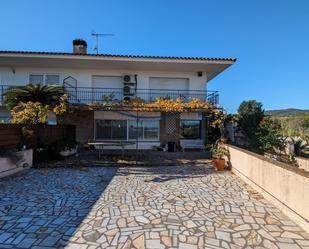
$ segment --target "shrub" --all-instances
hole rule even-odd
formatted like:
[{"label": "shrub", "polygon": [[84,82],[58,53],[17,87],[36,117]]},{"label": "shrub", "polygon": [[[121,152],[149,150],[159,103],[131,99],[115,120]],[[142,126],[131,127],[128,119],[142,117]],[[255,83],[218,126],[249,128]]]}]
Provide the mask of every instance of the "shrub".
[{"label": "shrub", "polygon": [[259,126],[264,117],[264,110],[262,109],[262,105],[261,103],[254,100],[251,100],[247,101],[243,101],[240,105],[238,109],[238,124],[240,128],[246,139],[246,141],[247,147],[256,152],[259,152],[259,147],[258,143],[257,132],[259,128]]},{"label": "shrub", "polygon": [[266,153],[264,152],[273,153],[279,153],[285,150],[286,145],[284,140],[282,136],[282,130],[280,125],[278,121],[274,120],[270,119],[272,118],[265,117],[260,123],[256,132],[257,144],[258,151],[261,153]]}]

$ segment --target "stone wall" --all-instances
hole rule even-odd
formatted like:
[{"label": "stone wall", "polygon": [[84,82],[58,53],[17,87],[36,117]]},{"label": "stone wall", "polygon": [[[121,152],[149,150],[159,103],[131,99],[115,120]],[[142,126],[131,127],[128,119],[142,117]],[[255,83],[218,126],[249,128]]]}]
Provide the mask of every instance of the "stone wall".
[{"label": "stone wall", "polygon": [[229,146],[230,156],[229,163],[231,164],[233,173],[237,175],[263,195],[267,199],[308,232],[309,232],[309,173],[299,169],[297,167],[275,161],[262,156],[234,146]]},{"label": "stone wall", "polygon": [[72,124],[76,126],[76,138],[77,142],[82,143],[84,143],[88,141],[88,139],[93,139],[94,135],[94,111],[87,110],[83,110],[79,109],[80,110],[74,110],[74,111],[67,114],[66,115],[64,120],[64,124]]}]

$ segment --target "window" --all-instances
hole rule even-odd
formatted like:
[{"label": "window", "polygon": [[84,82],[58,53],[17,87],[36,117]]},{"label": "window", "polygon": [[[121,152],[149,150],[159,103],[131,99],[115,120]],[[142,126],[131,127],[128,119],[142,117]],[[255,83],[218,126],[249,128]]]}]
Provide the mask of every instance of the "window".
[{"label": "window", "polygon": [[136,121],[129,121],[129,139],[136,139],[138,133],[138,139],[143,139],[143,132],[142,121],[140,121],[139,120],[138,125]]},{"label": "window", "polygon": [[146,140],[159,139],[159,121],[144,121],[144,139]]},{"label": "window", "polygon": [[180,124],[181,130],[181,138],[186,139],[197,139],[201,138],[201,121],[199,120],[181,120]]},{"label": "window", "polygon": [[158,120],[154,121],[143,120],[138,122],[134,121],[129,121],[129,139],[136,139],[138,134],[138,139],[143,140],[158,140],[159,138],[159,122]]},{"label": "window", "polygon": [[59,84],[59,80],[60,82],[59,77],[60,79],[59,75],[45,75],[45,84]]},{"label": "window", "polygon": [[44,76],[42,75],[30,75],[29,82],[29,83],[36,84],[43,84],[44,80]]},{"label": "window", "polygon": [[95,120],[95,138],[105,140],[134,140],[138,137],[139,140],[144,140],[148,141],[159,140],[159,127],[160,125],[159,120],[152,120],[150,121],[146,120],[142,120],[137,123],[135,120]]},{"label": "window", "polygon": [[127,140],[127,121],[125,120],[96,120],[96,133],[95,135],[96,139],[113,140]]},{"label": "window", "polygon": [[45,84],[43,85],[52,84],[59,84],[60,82],[60,76],[56,74],[30,74],[29,79],[29,83],[36,84]]}]

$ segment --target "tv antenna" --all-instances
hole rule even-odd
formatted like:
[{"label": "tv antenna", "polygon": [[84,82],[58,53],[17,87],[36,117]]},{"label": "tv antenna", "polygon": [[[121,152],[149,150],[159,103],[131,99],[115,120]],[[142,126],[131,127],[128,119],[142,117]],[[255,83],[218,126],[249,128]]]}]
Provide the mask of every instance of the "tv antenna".
[{"label": "tv antenna", "polygon": [[94,51],[96,51],[96,54],[99,54],[99,38],[111,36],[114,36],[114,34],[102,33],[96,33],[93,31],[92,30],[91,34],[95,39],[95,44],[93,48]]}]

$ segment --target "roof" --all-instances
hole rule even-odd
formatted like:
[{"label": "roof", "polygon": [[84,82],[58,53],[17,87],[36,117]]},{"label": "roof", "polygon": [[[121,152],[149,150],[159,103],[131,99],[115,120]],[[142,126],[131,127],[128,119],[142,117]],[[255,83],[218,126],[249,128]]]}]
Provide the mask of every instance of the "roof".
[{"label": "roof", "polygon": [[61,52],[44,52],[22,51],[0,51],[0,67],[28,67],[63,68],[89,69],[122,70],[126,72],[147,71],[176,72],[205,72],[207,76],[207,81],[209,81],[229,67],[237,60],[234,58],[218,58],[196,57],[157,56],[133,55],[101,54],[81,54]]},{"label": "roof", "polygon": [[218,58],[198,57],[191,57],[163,56],[156,56],[136,55],[129,55],[109,54],[81,54],[62,52],[49,52],[21,51],[7,51],[3,50],[2,52],[0,49],[0,54],[18,54],[39,55],[55,55],[76,56],[84,56],[99,57],[103,57],[108,58],[106,57],[115,58],[126,58],[157,59],[178,60],[184,60],[205,61],[228,61],[235,62],[237,58]]}]

